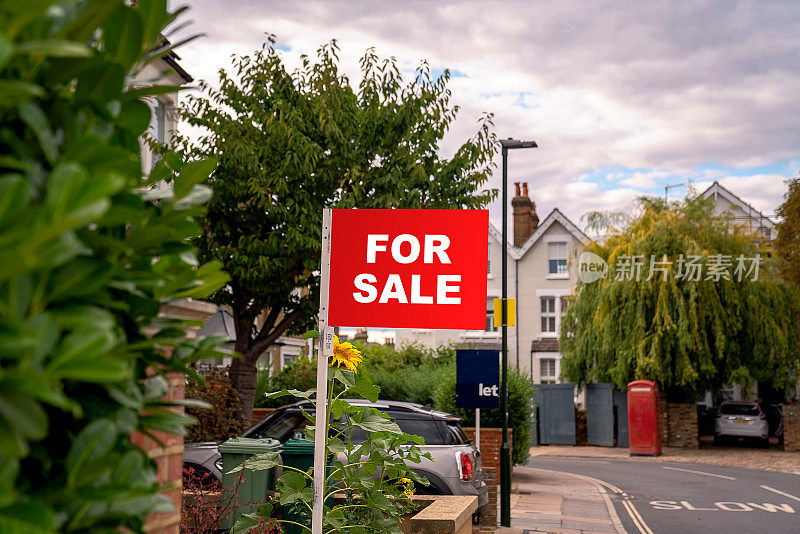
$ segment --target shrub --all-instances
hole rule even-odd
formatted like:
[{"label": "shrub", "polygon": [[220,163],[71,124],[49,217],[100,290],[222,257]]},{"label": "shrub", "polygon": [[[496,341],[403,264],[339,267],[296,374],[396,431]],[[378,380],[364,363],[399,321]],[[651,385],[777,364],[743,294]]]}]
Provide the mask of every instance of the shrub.
[{"label": "shrub", "polygon": [[[175,90],[145,85],[134,89],[126,85],[137,69],[156,58],[162,29],[175,18],[160,0],[140,0],[138,9],[121,0],[0,3],[0,284],[0,532],[30,533],[69,532],[143,532],[146,515],[170,508],[169,501],[159,493],[156,462],[130,441],[133,431],[182,433],[189,418],[168,409],[174,406],[161,400],[168,389],[164,371],[182,371],[196,358],[216,357],[215,340],[185,340],[186,322],[158,316],[161,306],[186,297],[204,297],[220,288],[227,279],[216,264],[198,266],[190,241],[200,230],[194,221],[211,190],[195,184],[207,178],[214,162],[200,161],[184,165],[167,155],[144,182],[138,138],[146,131],[152,114],[141,98]],[[154,203],[145,186],[160,180],[173,180],[172,193]]]},{"label": "shrub", "polygon": [[247,422],[240,416],[240,407],[241,403],[237,392],[232,386],[226,369],[212,366],[202,371],[202,381],[195,379],[190,380],[186,390],[186,397],[203,401],[209,404],[211,408],[187,406],[187,413],[197,419],[198,423],[188,428],[186,440],[190,442],[215,441],[223,441],[228,438],[240,435],[248,426]]},{"label": "shrub", "polygon": [[[513,428],[512,459],[515,464],[523,464],[528,459],[532,435],[532,421],[534,401],[534,395],[533,382],[529,377],[514,366],[509,366],[508,370],[509,386],[509,428]],[[434,395],[434,408],[462,417],[464,426],[475,426],[475,409],[460,409],[455,407],[456,376],[454,371],[443,376],[440,381]],[[481,427],[502,427],[502,415],[500,409],[481,409]]]},{"label": "shrub", "polygon": [[449,346],[436,349],[425,349],[413,344],[398,351],[391,347],[379,345],[364,346],[365,361],[362,368],[381,389],[381,398],[385,399],[418,403],[423,405],[433,404],[435,391],[438,383],[446,376],[455,373],[455,349]]},{"label": "shrub", "polygon": [[[269,380],[269,387],[265,388],[266,392],[295,389],[301,391],[305,391],[316,387],[317,359],[313,358],[300,357],[278,371]],[[260,398],[256,396],[255,403],[255,407],[277,407],[300,399],[285,398],[266,397],[262,394]]]}]

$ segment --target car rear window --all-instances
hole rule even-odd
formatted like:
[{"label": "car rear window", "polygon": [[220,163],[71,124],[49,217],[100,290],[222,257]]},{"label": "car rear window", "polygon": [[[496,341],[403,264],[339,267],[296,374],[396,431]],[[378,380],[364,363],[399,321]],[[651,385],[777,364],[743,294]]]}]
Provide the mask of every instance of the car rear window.
[{"label": "car rear window", "polygon": [[721,410],[722,414],[727,415],[756,416],[760,414],[757,406],[753,405],[727,404],[721,406]]},{"label": "car rear window", "polygon": [[397,419],[396,422],[400,426],[401,430],[407,434],[417,435],[423,437],[425,445],[440,445],[445,444],[444,438],[441,433],[435,420],[431,419]]},{"label": "car rear window", "polygon": [[447,422],[447,429],[451,436],[452,440],[452,444],[464,444],[469,443],[469,438],[459,424],[455,422]]},{"label": "car rear window", "polygon": [[272,438],[284,443],[293,437],[296,430],[301,430],[308,424],[308,420],[301,414],[293,413],[285,413],[282,417],[278,417],[257,428],[254,432],[249,433],[249,437],[266,438]]}]

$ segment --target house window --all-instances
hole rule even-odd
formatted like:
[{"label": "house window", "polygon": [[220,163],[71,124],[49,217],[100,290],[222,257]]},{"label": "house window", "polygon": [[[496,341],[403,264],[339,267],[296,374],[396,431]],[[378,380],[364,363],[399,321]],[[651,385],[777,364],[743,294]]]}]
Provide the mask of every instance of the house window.
[{"label": "house window", "polygon": [[487,310],[486,319],[486,327],[485,332],[493,332],[497,331],[497,327],[494,324],[494,310]]},{"label": "house window", "polygon": [[540,297],[541,309],[541,333],[555,333],[557,326],[556,301],[556,297],[552,296],[547,296],[543,297]]},{"label": "house window", "polygon": [[564,316],[573,299],[573,297],[569,295],[565,295],[560,297],[560,314],[562,318]]},{"label": "house window", "polygon": [[[153,110],[150,128],[150,134],[154,142],[160,145],[164,145],[167,141],[166,136],[167,132],[166,121],[167,116],[165,103],[155,98],[153,105]],[[151,169],[160,160],[160,156],[158,153],[151,149]]]},{"label": "house window", "polygon": [[548,272],[552,275],[560,275],[567,274],[567,246],[566,242],[553,242],[548,244]]},{"label": "house window", "polygon": [[487,244],[487,275],[491,275],[491,243]]},{"label": "house window", "polygon": [[763,239],[770,240],[771,238],[771,229],[767,227],[763,226],[760,226],[757,231],[765,238]]},{"label": "house window", "polygon": [[556,360],[553,358],[544,358],[540,360],[540,383],[555,383],[557,378],[556,371]]},{"label": "house window", "polygon": [[298,359],[301,356],[298,354],[285,354],[285,353],[281,355],[282,357],[282,367],[285,367],[289,365]]}]

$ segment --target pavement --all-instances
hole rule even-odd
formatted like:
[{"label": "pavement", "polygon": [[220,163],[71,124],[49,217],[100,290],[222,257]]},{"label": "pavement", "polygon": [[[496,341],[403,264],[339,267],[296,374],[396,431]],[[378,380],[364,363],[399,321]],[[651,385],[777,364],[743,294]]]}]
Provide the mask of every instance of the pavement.
[{"label": "pavement", "polygon": [[625,530],[605,489],[595,481],[583,476],[519,466],[514,468],[511,502],[511,527],[499,527],[496,532],[510,534],[526,534],[530,532],[544,532],[568,534],[611,533],[624,533]]},{"label": "pavement", "polygon": [[713,446],[709,443],[702,442],[699,449],[663,447],[661,457],[630,457],[628,448],[620,448],[589,446],[563,446],[555,445],[532,447],[530,453],[532,458],[548,457],[626,460],[645,462],[672,462],[702,464],[724,467],[733,467],[793,473],[800,475],[800,455],[796,452],[784,451],[778,448],[764,449],[757,449],[743,445],[724,447]]}]

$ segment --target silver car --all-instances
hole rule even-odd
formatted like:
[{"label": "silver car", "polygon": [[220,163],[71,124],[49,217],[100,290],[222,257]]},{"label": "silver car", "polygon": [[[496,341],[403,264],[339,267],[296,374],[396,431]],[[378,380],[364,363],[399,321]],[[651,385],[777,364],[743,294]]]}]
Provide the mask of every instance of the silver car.
[{"label": "silver car", "polygon": [[[350,400],[351,404],[374,407],[388,414],[405,433],[424,437],[425,443],[420,449],[431,454],[433,460],[423,459],[420,464],[412,463],[408,465],[413,471],[427,478],[430,483],[428,487],[417,485],[416,490],[417,494],[470,495],[477,496],[479,501],[477,516],[484,514],[488,508],[488,486],[483,482],[480,452],[466,435],[458,422],[461,418],[445,413],[429,409],[418,404],[395,401],[380,401],[373,403],[363,400]],[[313,405],[308,400],[282,407],[243,433],[243,437],[258,438],[272,438],[284,443],[295,435],[296,431],[305,427],[307,422],[300,407],[313,414]],[[206,475],[208,480],[222,480],[222,460],[217,448],[218,443],[203,443],[185,444],[183,458],[184,468],[191,468],[196,476]]]},{"label": "silver car", "polygon": [[768,434],[769,430],[767,416],[761,409],[757,403],[752,401],[728,401],[722,403],[715,419],[715,431],[714,442],[717,446],[727,439],[736,438],[748,438],[758,440],[762,446],[769,446]]}]

